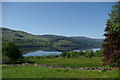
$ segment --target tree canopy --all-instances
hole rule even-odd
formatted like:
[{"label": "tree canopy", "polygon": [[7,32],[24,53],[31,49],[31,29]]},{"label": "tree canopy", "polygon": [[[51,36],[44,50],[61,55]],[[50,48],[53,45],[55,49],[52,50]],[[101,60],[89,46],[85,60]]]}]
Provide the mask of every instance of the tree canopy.
[{"label": "tree canopy", "polygon": [[120,33],[120,1],[118,2],[114,5],[113,6],[111,11],[112,12],[108,14],[110,18],[109,20],[108,18],[108,20],[107,24],[108,22],[107,26],[109,26],[111,32],[116,32]]},{"label": "tree canopy", "polygon": [[112,12],[108,14],[110,18],[111,19],[108,19],[105,30],[106,33],[104,35],[105,37],[103,47],[103,53],[104,57],[103,62],[104,60],[104,65],[116,66],[120,66],[120,1],[118,2],[114,5],[113,6],[111,11]]},{"label": "tree canopy", "polygon": [[[3,60],[4,60],[8,61],[9,60],[8,59],[12,61],[22,58],[22,55],[20,51],[18,46],[11,42],[8,42],[2,45],[2,53],[3,57],[2,55]],[[6,61],[2,61],[4,62]],[[7,60],[6,60],[6,59],[7,59]]]}]

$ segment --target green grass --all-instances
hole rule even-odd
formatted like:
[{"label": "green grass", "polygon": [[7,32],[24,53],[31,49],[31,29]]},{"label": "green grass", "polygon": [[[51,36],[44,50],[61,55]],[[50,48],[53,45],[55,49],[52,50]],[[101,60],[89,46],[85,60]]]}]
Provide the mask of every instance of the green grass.
[{"label": "green grass", "polygon": [[44,67],[34,66],[23,66],[11,67],[3,66],[3,78],[118,78],[118,71],[116,70],[108,71],[104,72],[100,72],[96,70],[91,71],[71,70],[67,69],[55,68],[56,69]]},{"label": "green grass", "polygon": [[0,65],[0,80],[2,77],[2,65]]},{"label": "green grass", "polygon": [[[82,70],[75,70],[60,68],[50,68],[46,67],[34,66],[15,66],[13,67],[3,66],[2,70],[3,72],[2,77],[5,78],[118,78],[118,70],[114,70],[102,72],[100,72],[97,70],[93,70],[89,71],[91,70],[86,71]],[[100,64],[102,64],[102,60],[101,62],[102,57],[95,57],[93,58],[62,58],[46,59],[30,59],[30,61],[33,61],[40,64],[59,65],[65,66],[82,67],[104,67]]]},{"label": "green grass", "polygon": [[35,62],[39,64],[43,64],[56,65],[68,66],[79,67],[103,67],[102,64],[103,64],[101,60],[102,60],[102,57],[98,57],[88,58],[85,57],[81,58],[60,58],[46,59],[31,59],[29,60]]}]

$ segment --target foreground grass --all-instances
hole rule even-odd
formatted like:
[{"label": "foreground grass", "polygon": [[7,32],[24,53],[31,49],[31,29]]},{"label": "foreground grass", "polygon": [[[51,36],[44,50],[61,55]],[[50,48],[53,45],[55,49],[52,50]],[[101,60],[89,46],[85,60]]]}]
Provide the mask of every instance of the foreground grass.
[{"label": "foreground grass", "polygon": [[[114,70],[108,71],[100,72],[97,70],[93,70],[89,71],[91,70],[86,71],[82,70],[74,70],[59,68],[52,68],[36,66],[16,66],[12,67],[4,66],[2,68],[3,72],[2,77],[5,78],[118,78],[118,70]],[[80,67],[103,67],[102,64],[102,57],[95,57],[91,58],[62,58],[46,59],[27,59],[30,61],[40,64],[57,65],[67,66]]]},{"label": "foreground grass", "polygon": [[100,72],[96,70],[91,71],[75,70],[66,69],[56,68],[38,67],[40,66],[19,66],[13,67],[3,66],[3,78],[118,78],[118,71],[116,70],[101,72]]},{"label": "foreground grass", "polygon": [[104,58],[100,57],[96,57],[90,58],[85,57],[81,58],[60,58],[46,59],[28,59],[31,61],[39,64],[43,64],[56,65],[68,66],[73,67],[71,66],[76,67],[103,67],[102,64],[103,64],[101,60]]},{"label": "foreground grass", "polygon": [[0,80],[2,77],[2,65],[0,65]]}]

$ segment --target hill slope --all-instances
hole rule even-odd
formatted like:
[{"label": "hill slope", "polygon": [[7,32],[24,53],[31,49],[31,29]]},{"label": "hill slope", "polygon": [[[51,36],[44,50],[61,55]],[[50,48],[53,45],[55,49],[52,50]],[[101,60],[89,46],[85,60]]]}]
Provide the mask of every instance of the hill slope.
[{"label": "hill slope", "polygon": [[0,28],[1,31],[2,29],[2,39],[3,43],[5,43],[9,41],[11,41],[17,44],[23,52],[24,53],[26,53],[30,51],[37,50],[46,50],[61,51],[65,51],[77,49],[86,48],[90,48],[101,47],[102,40],[88,38],[84,38],[84,39],[80,37],[68,37],[64,36],[52,35],[35,35],[31,34],[21,31],[12,30],[7,28],[2,28],[4,27]]},{"label": "hill slope", "polygon": [[63,43],[63,46],[71,45],[73,48],[75,46],[76,48],[76,46],[80,48],[94,47],[101,47],[102,41],[101,39],[94,39],[80,36],[69,37],[56,35],[38,35],[38,36],[49,39],[49,40],[55,44],[57,44],[62,45]]}]

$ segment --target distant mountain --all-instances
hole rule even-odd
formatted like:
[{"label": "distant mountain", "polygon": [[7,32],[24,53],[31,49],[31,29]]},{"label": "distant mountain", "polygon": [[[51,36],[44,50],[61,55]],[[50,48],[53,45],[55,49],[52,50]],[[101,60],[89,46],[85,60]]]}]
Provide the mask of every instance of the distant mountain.
[{"label": "distant mountain", "polygon": [[88,38],[89,37],[79,36],[75,36],[69,37],[56,35],[37,35],[40,37],[46,38],[53,41],[58,40],[65,39],[77,41],[81,42],[79,41],[86,43],[86,42],[89,43],[99,42],[102,43],[102,39]]},{"label": "distant mountain", "polygon": [[91,42],[95,41],[98,42],[102,42],[102,39],[89,38],[88,37],[80,36],[74,36],[70,38],[72,38],[78,40],[88,41]]},{"label": "distant mountain", "polygon": [[[76,36],[70,37],[55,35],[38,35],[38,36],[49,39],[50,40],[52,41],[50,42],[56,43],[54,44],[58,44],[61,40],[61,44],[59,44],[60,47],[63,43],[63,46],[68,45],[67,42],[65,45],[64,41],[65,42],[64,40],[71,42],[71,45],[73,48],[72,41],[74,45],[76,48],[76,46],[80,48],[94,47],[101,47],[102,41],[102,39],[95,39],[82,36]],[[70,47],[70,42],[69,45]],[[57,42],[58,42],[58,43],[57,43]]]},{"label": "distant mountain", "polygon": [[55,35],[35,35],[21,31],[12,30],[7,28],[3,28],[4,27],[0,28],[0,29],[2,32],[2,39],[3,43],[7,43],[5,42],[11,41],[15,43],[19,46],[23,53],[26,53],[30,51],[39,50],[47,50],[51,51],[49,50],[56,51],[65,51],[78,49],[87,48],[96,48],[101,47],[102,41],[101,39],[95,39],[84,37],[78,36],[76,37],[72,36],[74,37],[70,37]]}]

